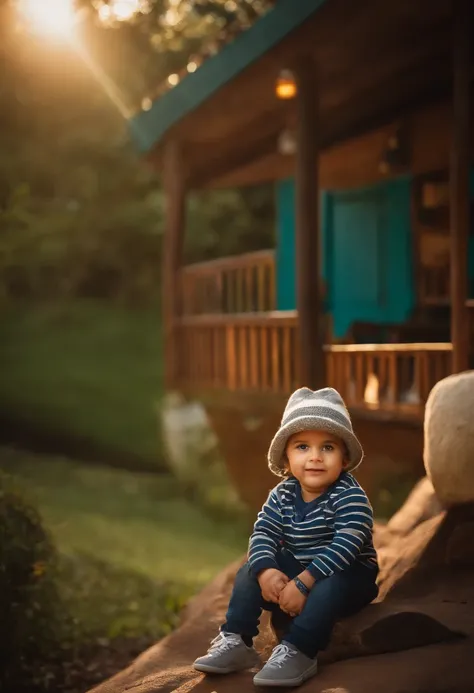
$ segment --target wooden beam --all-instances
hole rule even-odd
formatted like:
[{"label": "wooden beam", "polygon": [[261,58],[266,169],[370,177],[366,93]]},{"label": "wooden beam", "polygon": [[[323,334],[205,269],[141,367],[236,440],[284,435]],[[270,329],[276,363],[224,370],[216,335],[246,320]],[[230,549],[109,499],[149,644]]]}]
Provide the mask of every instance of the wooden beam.
[{"label": "wooden beam", "polygon": [[308,57],[298,62],[294,69],[298,92],[296,108],[297,112],[297,145],[295,178],[296,188],[296,253],[297,305],[299,320],[299,372],[301,384],[315,389],[326,386],[324,344],[323,315],[320,274],[321,262],[321,245],[319,215],[319,197],[318,164],[320,149],[320,134],[319,101],[316,68],[312,59]]},{"label": "wooden beam", "polygon": [[164,358],[165,386],[171,390],[176,384],[179,373],[179,358],[180,350],[178,341],[177,320],[181,312],[181,290],[179,278],[182,259],[186,211],[186,180],[181,147],[177,141],[167,141],[164,147],[163,162],[163,185],[165,196],[165,222],[162,249],[162,299],[164,346]]},{"label": "wooden beam", "polygon": [[472,0],[454,0],[453,46],[453,110],[452,143],[450,170],[450,186],[451,244],[450,267],[451,289],[451,338],[453,345],[452,369],[454,373],[469,369],[469,315],[466,303],[468,296],[468,245],[470,214],[469,185],[470,154],[469,138],[470,122],[470,39],[472,12]]},{"label": "wooden beam", "polygon": [[[380,99],[380,87],[365,94],[365,100],[354,99],[347,103],[346,112],[342,114],[336,109],[321,116],[320,148],[321,152],[350,140],[365,136],[398,120],[410,117],[418,110],[429,105],[436,104],[449,97],[448,74],[441,85],[420,87],[412,75],[407,77],[408,88],[401,101],[396,105],[393,94],[390,90]],[[249,185],[279,179],[293,175],[294,171],[294,157],[281,155],[279,166],[275,166],[275,160],[271,158],[267,168],[257,168],[257,173],[253,173],[252,164],[271,156],[277,149],[273,138],[266,143],[261,143],[247,159],[247,164],[239,166],[223,166],[218,173],[210,175],[205,179],[201,177],[201,187],[232,187],[236,185]],[[373,105],[379,99],[380,104],[374,112]],[[424,75],[429,68],[423,66]]]},{"label": "wooden beam", "polygon": [[206,159],[204,155],[201,158],[203,162],[202,166],[195,169],[190,180],[190,188],[202,188],[212,184],[212,182],[228,172],[244,167],[252,162],[261,158],[273,151],[277,151],[278,139],[278,131],[273,131],[268,134],[258,141],[253,140],[249,142],[248,136],[236,137],[236,141],[238,145],[237,149],[226,150],[223,154],[219,151],[219,156],[211,156]]}]

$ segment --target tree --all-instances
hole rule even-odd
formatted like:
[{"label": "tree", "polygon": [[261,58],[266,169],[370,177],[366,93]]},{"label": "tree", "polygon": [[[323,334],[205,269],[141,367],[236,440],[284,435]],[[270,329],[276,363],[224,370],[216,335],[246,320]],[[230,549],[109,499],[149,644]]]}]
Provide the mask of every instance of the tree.
[{"label": "tree", "polygon": [[[239,33],[247,28],[273,4],[273,0],[176,0],[136,0],[140,9],[126,21],[117,21],[113,12],[114,0],[77,0],[79,9],[84,11],[83,39],[93,57],[113,79],[127,107],[132,111],[140,108],[144,97],[155,96],[171,74],[183,71],[189,62],[200,62],[215,52]],[[107,17],[104,8],[110,8],[109,18],[104,20],[100,17]]]},{"label": "tree", "polygon": [[[158,174],[140,161],[128,137],[127,125],[79,57],[65,47],[48,45],[24,33],[17,33],[12,3],[0,4],[0,67],[3,77],[0,103],[0,295],[26,297],[92,295],[134,298],[151,296],[159,285],[163,203]],[[187,54],[186,41],[198,41],[198,32],[167,50],[153,39],[156,23],[152,14],[164,11],[169,0],[156,0],[148,12],[128,22],[101,24],[90,10],[84,23],[83,34],[101,67],[117,82],[130,103],[142,96],[146,85],[167,75]],[[187,260],[192,261],[269,246],[272,238],[272,201],[269,189],[248,191],[222,191],[193,196],[187,236]],[[220,1],[215,0],[214,16],[218,17]],[[232,229],[232,233],[222,234],[223,229]]]}]

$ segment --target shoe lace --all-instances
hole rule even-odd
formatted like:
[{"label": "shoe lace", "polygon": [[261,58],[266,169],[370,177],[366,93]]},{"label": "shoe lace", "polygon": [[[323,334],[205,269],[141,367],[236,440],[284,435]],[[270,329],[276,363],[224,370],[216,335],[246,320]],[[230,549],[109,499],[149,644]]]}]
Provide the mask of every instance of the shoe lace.
[{"label": "shoe lace", "polygon": [[285,644],[279,644],[273,651],[267,663],[268,664],[281,668],[288,657],[292,657],[296,654],[295,650],[291,648]]},{"label": "shoe lace", "polygon": [[209,647],[208,654],[216,654],[227,651],[231,649],[239,644],[239,637],[232,634],[227,634],[222,632],[212,640]]}]

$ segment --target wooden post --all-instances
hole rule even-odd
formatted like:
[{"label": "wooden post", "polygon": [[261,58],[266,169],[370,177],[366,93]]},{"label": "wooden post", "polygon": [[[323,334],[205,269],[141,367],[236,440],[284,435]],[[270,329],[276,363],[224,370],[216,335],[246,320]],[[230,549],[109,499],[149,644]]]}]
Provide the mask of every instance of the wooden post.
[{"label": "wooden post", "polygon": [[451,292],[451,340],[453,344],[452,371],[455,373],[469,369],[469,314],[466,304],[468,297],[468,245],[470,214],[469,185],[469,151],[470,69],[470,39],[472,8],[471,4],[472,0],[455,0],[454,5],[453,48],[453,98],[452,143],[450,174],[450,207],[451,237],[450,270]]},{"label": "wooden post", "polygon": [[321,240],[320,235],[318,162],[319,156],[319,101],[316,66],[310,57],[301,60],[293,69],[297,86],[297,141],[296,164],[296,256],[297,302],[299,325],[299,379],[302,385],[315,389],[326,386],[323,319],[320,273]]},{"label": "wooden post", "polygon": [[165,224],[162,251],[162,297],[164,349],[165,388],[170,389],[176,386],[179,373],[179,359],[181,352],[178,341],[178,319],[181,313],[181,298],[180,271],[182,264],[182,255],[185,225],[186,193],[186,182],[181,149],[178,142],[168,141],[165,146],[163,161],[163,184],[165,196]]}]

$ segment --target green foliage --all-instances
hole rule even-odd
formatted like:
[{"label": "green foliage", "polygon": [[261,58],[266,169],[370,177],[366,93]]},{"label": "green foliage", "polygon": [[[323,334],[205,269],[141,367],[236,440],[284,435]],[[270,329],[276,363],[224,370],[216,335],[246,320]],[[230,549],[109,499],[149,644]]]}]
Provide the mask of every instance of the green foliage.
[{"label": "green foliage", "polygon": [[271,186],[258,186],[250,189],[241,190],[207,191],[192,195],[189,200],[187,233],[185,241],[185,262],[189,263],[274,247],[274,215],[273,194]]},{"label": "green foliage", "polygon": [[4,475],[0,472],[0,686],[14,686],[34,684],[39,670],[57,647],[62,635],[62,618],[60,604],[55,580],[56,558],[52,544],[42,525],[39,515],[11,486]]},{"label": "green foliage", "polygon": [[35,431],[54,442],[64,439],[64,450],[82,454],[117,465],[158,470],[165,466],[155,410],[161,397],[161,348],[159,314],[155,306],[132,309],[99,301],[85,300],[37,307],[11,306],[3,313],[0,325],[0,360],[3,370],[0,386],[0,413],[22,423],[24,434]]},{"label": "green foliage", "polygon": [[72,556],[61,555],[59,571],[59,586],[65,607],[73,617],[72,641],[76,647],[88,642],[94,642],[100,645],[109,643],[120,638],[132,639],[146,637],[152,640],[157,640],[170,632],[177,624],[179,613],[190,595],[190,591],[170,583],[166,584],[157,579],[151,579],[136,571],[127,569],[86,553],[79,553]]},{"label": "green foliage", "polygon": [[[176,626],[183,604],[219,571],[245,551],[247,528],[237,523],[215,522],[181,496],[173,478],[90,466],[64,459],[34,455],[3,448],[0,452],[0,463],[3,473],[0,477],[0,643],[0,689],[17,693],[76,692],[90,688],[117,669],[103,669],[106,660],[122,662],[122,666]],[[43,522],[31,507],[31,502],[39,508]],[[8,476],[8,491],[5,487],[6,472]]]},{"label": "green foliage", "polygon": [[158,639],[175,625],[177,613],[184,602],[211,579],[219,571],[245,551],[248,530],[244,524],[212,521],[200,508],[181,497],[174,478],[103,468],[97,468],[63,459],[55,459],[4,450],[2,460],[3,466],[35,501],[59,551],[58,583],[62,601],[76,624],[74,637],[76,642],[111,640],[115,638],[145,636]]},{"label": "green foliage", "polygon": [[159,282],[159,259],[161,224],[161,200],[156,175],[138,161],[128,138],[126,124],[114,109],[88,70],[77,56],[66,48],[48,46],[23,35],[15,34],[4,28],[5,43],[2,47],[2,73],[5,77],[0,96],[0,146],[2,150],[0,165],[0,295],[16,298],[91,295],[135,300],[154,296]]},{"label": "green foliage", "polygon": [[[129,22],[102,24],[93,13],[85,14],[81,36],[96,74],[69,47],[45,42],[19,31],[14,2],[0,7],[0,67],[2,74],[0,109],[0,299],[92,296],[142,302],[156,297],[160,281],[164,204],[157,173],[137,158],[117,103],[126,109],[136,106],[174,71],[186,64],[191,55],[225,27],[247,25],[261,9],[258,3],[215,1],[172,4],[180,20],[170,25],[168,0],[145,3],[147,10]],[[254,190],[217,191],[192,197],[187,232],[187,259],[199,260],[271,246],[273,242],[273,207],[271,187],[267,186]]]},{"label": "green foliage", "polygon": [[[249,27],[274,4],[274,0],[142,0],[141,10],[128,21],[114,21],[100,22],[94,14],[89,14],[84,22],[83,35],[91,54],[110,74],[124,96],[128,107],[135,108],[139,107],[144,96],[153,95],[170,74],[182,70],[193,59],[201,59],[212,55],[242,31]],[[79,0],[78,5],[83,8],[92,8],[99,11],[107,4],[113,8],[113,0]],[[123,69],[123,56],[130,62],[131,70]],[[108,31],[107,43],[103,39],[104,31]]]}]

